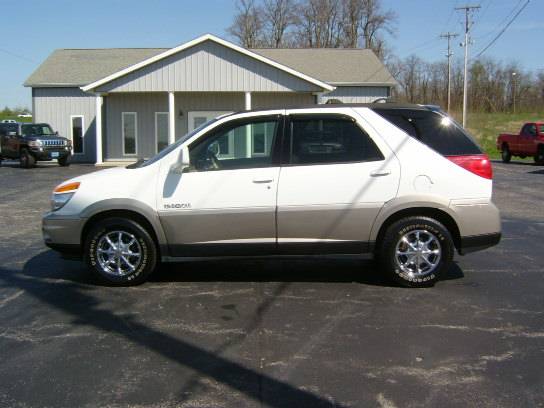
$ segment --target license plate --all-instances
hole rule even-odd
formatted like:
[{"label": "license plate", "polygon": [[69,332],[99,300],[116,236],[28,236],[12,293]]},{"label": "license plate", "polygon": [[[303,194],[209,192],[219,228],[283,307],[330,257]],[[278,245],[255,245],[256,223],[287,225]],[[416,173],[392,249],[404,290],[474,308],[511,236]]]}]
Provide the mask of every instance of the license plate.
[{"label": "license plate", "polygon": [[59,152],[51,152],[51,157],[54,158],[58,158],[59,156]]}]

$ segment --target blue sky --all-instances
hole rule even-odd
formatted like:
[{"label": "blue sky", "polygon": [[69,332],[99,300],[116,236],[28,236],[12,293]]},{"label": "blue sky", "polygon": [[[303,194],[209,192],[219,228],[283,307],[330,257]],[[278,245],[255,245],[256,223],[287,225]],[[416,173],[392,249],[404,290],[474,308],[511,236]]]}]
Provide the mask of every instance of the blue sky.
[{"label": "blue sky", "polygon": [[[229,39],[224,29],[230,25],[235,8],[233,0],[144,0],[98,0],[88,1],[74,0],[20,1],[0,0],[3,28],[0,43],[0,107],[20,105],[31,106],[30,90],[22,86],[23,82],[44,59],[56,48],[168,47],[172,47],[208,32]],[[452,11],[454,7],[464,5],[464,0],[383,0],[385,6],[394,10],[398,16],[398,29],[396,35],[388,40],[395,53],[401,57],[414,53],[429,61],[434,61],[444,57],[446,41],[437,39],[440,33],[446,31],[463,32],[461,13]],[[519,61],[525,68],[536,71],[544,69],[542,39],[544,35],[544,0],[532,0],[515,22],[486,54],[507,61]],[[483,48],[505,24],[504,20],[516,5],[523,4],[527,0],[479,0],[482,8],[475,16],[473,32],[475,52]],[[457,57],[461,57],[462,49],[455,43],[454,52]]]}]

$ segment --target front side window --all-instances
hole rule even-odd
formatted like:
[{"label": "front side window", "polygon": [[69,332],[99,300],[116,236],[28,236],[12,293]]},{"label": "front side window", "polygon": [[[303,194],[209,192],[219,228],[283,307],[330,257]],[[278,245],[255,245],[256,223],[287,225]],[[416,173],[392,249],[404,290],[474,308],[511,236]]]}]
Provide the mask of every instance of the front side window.
[{"label": "front side window", "polygon": [[134,112],[122,112],[122,127],[123,149],[124,155],[135,155],[137,152],[137,114]]},{"label": "front side window", "polygon": [[74,154],[81,154],[84,152],[83,135],[83,116],[71,116],[71,137],[73,148]]},{"label": "front side window", "polygon": [[357,126],[355,122],[348,118],[338,117],[291,117],[289,135],[287,141],[289,163],[295,165],[342,163],[383,160],[383,156],[369,136]]},{"label": "front side window", "polygon": [[[202,141],[198,141],[189,147],[191,170],[196,171],[227,170],[248,168],[269,167],[272,163],[272,146],[276,136],[279,120],[275,119],[262,119],[244,123],[240,123],[227,125],[207,136],[202,136]],[[262,130],[266,128],[266,133]]]}]

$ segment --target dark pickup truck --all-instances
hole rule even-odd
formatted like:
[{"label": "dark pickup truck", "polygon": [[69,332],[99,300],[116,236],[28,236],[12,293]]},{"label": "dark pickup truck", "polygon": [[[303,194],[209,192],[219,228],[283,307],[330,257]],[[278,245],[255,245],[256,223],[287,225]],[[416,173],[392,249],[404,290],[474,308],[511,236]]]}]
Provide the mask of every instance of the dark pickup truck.
[{"label": "dark pickup truck", "polygon": [[20,160],[21,167],[28,168],[33,167],[37,161],[49,161],[57,158],[59,166],[68,166],[70,162],[71,152],[72,148],[70,140],[59,136],[57,132],[53,132],[52,128],[47,123],[0,123],[0,164],[2,159],[11,159]]}]

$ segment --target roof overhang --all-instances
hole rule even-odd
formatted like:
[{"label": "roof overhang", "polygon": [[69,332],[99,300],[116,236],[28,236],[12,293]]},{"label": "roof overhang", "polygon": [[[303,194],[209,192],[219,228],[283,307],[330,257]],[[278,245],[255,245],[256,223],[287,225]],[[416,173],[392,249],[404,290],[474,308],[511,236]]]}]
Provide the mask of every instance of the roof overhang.
[{"label": "roof overhang", "polygon": [[393,87],[397,85],[397,83],[387,82],[330,82],[328,83],[337,87],[357,86],[358,87]]},{"label": "roof overhang", "polygon": [[205,34],[205,35],[142,61],[87,85],[80,87],[83,91],[88,92],[107,83],[124,76],[163,59],[207,41],[212,41],[226,47],[236,51],[249,57],[260,61],[324,89],[326,91],[332,91],[336,88],[329,84],[307,75],[260,55],[256,53],[215,36],[211,34]]}]

